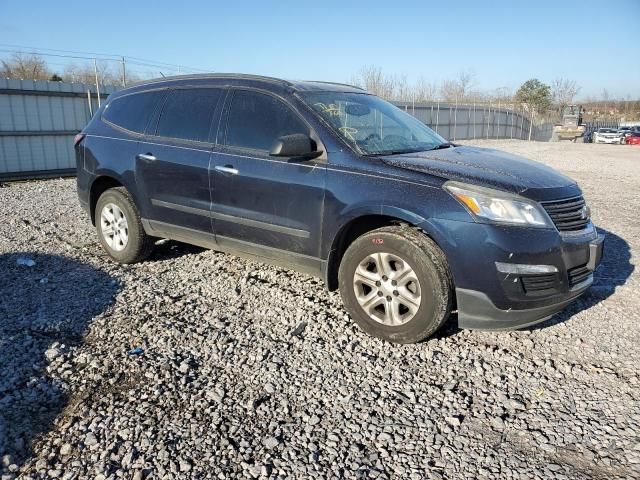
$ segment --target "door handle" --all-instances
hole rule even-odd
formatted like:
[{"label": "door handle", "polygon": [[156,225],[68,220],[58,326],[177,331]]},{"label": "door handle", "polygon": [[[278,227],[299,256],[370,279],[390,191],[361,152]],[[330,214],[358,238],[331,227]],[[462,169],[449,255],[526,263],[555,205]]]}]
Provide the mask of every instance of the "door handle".
[{"label": "door handle", "polygon": [[239,171],[231,166],[216,166],[215,169],[220,172],[227,173],[232,175],[236,175],[240,172]]},{"label": "door handle", "polygon": [[156,159],[156,157],[149,153],[145,154],[139,154],[137,155],[137,159],[141,160],[150,161],[155,161]]}]

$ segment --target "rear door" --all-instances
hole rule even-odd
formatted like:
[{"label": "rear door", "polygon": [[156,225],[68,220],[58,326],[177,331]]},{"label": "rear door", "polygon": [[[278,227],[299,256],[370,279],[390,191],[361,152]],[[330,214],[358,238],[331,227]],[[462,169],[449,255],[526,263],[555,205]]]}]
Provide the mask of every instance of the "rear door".
[{"label": "rear door", "polygon": [[143,138],[145,131],[163,100],[166,92],[163,88],[155,90],[131,93],[123,95],[112,100],[103,107],[101,121],[91,123],[84,141],[84,169],[96,176],[105,175],[118,178],[130,192],[143,217],[147,212],[147,203],[144,194],[139,191],[135,176],[136,156],[140,151],[139,141]]},{"label": "rear door", "polygon": [[137,159],[137,182],[142,186],[149,203],[149,220],[155,221],[154,228],[161,230],[165,227],[175,234],[175,226],[180,228],[177,232],[188,235],[190,231],[202,232],[211,234],[210,208],[211,200],[209,181],[209,165],[212,147],[211,138],[215,118],[225,90],[217,88],[186,88],[171,90],[168,94],[155,124],[139,144],[139,153]]},{"label": "rear door", "polygon": [[[224,138],[224,146],[214,154],[211,184],[215,186],[213,193],[212,215],[216,241],[221,246],[228,244],[234,249],[276,258],[286,251],[305,257],[318,257],[325,186],[326,165],[323,159],[305,160],[271,157],[268,152],[275,140],[281,136],[296,133],[312,134],[310,126],[284,99],[262,91],[246,89],[231,89],[225,109],[226,122],[218,137]],[[256,252],[255,245],[265,247]]]}]

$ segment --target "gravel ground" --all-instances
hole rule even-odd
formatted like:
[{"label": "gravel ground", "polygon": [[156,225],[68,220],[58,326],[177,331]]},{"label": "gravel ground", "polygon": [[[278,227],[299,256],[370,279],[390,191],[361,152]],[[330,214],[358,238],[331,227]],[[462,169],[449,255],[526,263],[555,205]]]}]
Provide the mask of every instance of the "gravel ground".
[{"label": "gravel ground", "polygon": [[[589,293],[553,319],[528,330],[502,333],[460,331],[452,320],[437,337],[417,345],[391,345],[363,334],[343,311],[338,294],[326,292],[321,281],[300,274],[169,241],[162,242],[148,262],[122,267],[105,258],[93,230],[77,203],[73,179],[15,183],[0,189],[0,478],[381,478],[419,479],[424,478],[640,478],[639,275],[634,266],[640,244],[639,200],[640,186],[640,149],[624,146],[498,141],[480,142],[544,162],[572,176],[581,183],[597,224],[609,234],[604,262]],[[127,354],[139,346],[142,354]]]}]

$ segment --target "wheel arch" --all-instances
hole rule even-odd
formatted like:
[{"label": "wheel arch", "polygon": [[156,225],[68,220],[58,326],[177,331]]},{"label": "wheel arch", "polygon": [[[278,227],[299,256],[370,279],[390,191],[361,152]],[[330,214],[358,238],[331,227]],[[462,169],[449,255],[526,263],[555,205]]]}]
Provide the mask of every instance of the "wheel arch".
[{"label": "wheel arch", "polygon": [[122,182],[114,176],[106,174],[105,175],[101,175],[95,178],[92,183],[90,189],[89,198],[90,212],[92,224],[95,226],[95,209],[99,198],[108,189],[120,187],[124,187]]},{"label": "wheel arch", "polygon": [[343,223],[335,234],[328,254],[325,275],[325,280],[328,290],[332,291],[338,289],[338,270],[344,254],[346,250],[353,241],[362,235],[370,231],[387,226],[400,225],[404,224],[419,229],[437,243],[428,232],[418,226],[426,224],[426,219],[416,213],[397,207],[383,205],[374,207],[364,207],[353,211],[347,216],[348,220]]}]

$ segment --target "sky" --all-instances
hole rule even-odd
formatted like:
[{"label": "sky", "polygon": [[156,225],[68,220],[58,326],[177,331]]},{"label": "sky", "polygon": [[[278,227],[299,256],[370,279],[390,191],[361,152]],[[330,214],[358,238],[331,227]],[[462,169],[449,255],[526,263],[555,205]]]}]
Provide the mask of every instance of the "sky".
[{"label": "sky", "polygon": [[[514,92],[526,79],[537,78],[547,83],[559,77],[575,80],[581,87],[579,97],[600,96],[605,88],[611,97],[640,99],[640,0],[618,0],[614,2],[559,0],[514,1],[484,0],[431,1],[375,0],[364,1],[304,0],[258,1],[147,1],[139,0],[99,2],[24,0],[0,0],[0,59],[9,45],[112,54],[183,65],[219,72],[251,73],[293,79],[307,79],[346,82],[364,65],[375,65],[390,74],[404,75],[411,82],[421,77],[438,84],[462,71],[473,72],[477,89],[489,90],[506,87]],[[64,59],[48,58],[61,71]]]}]

